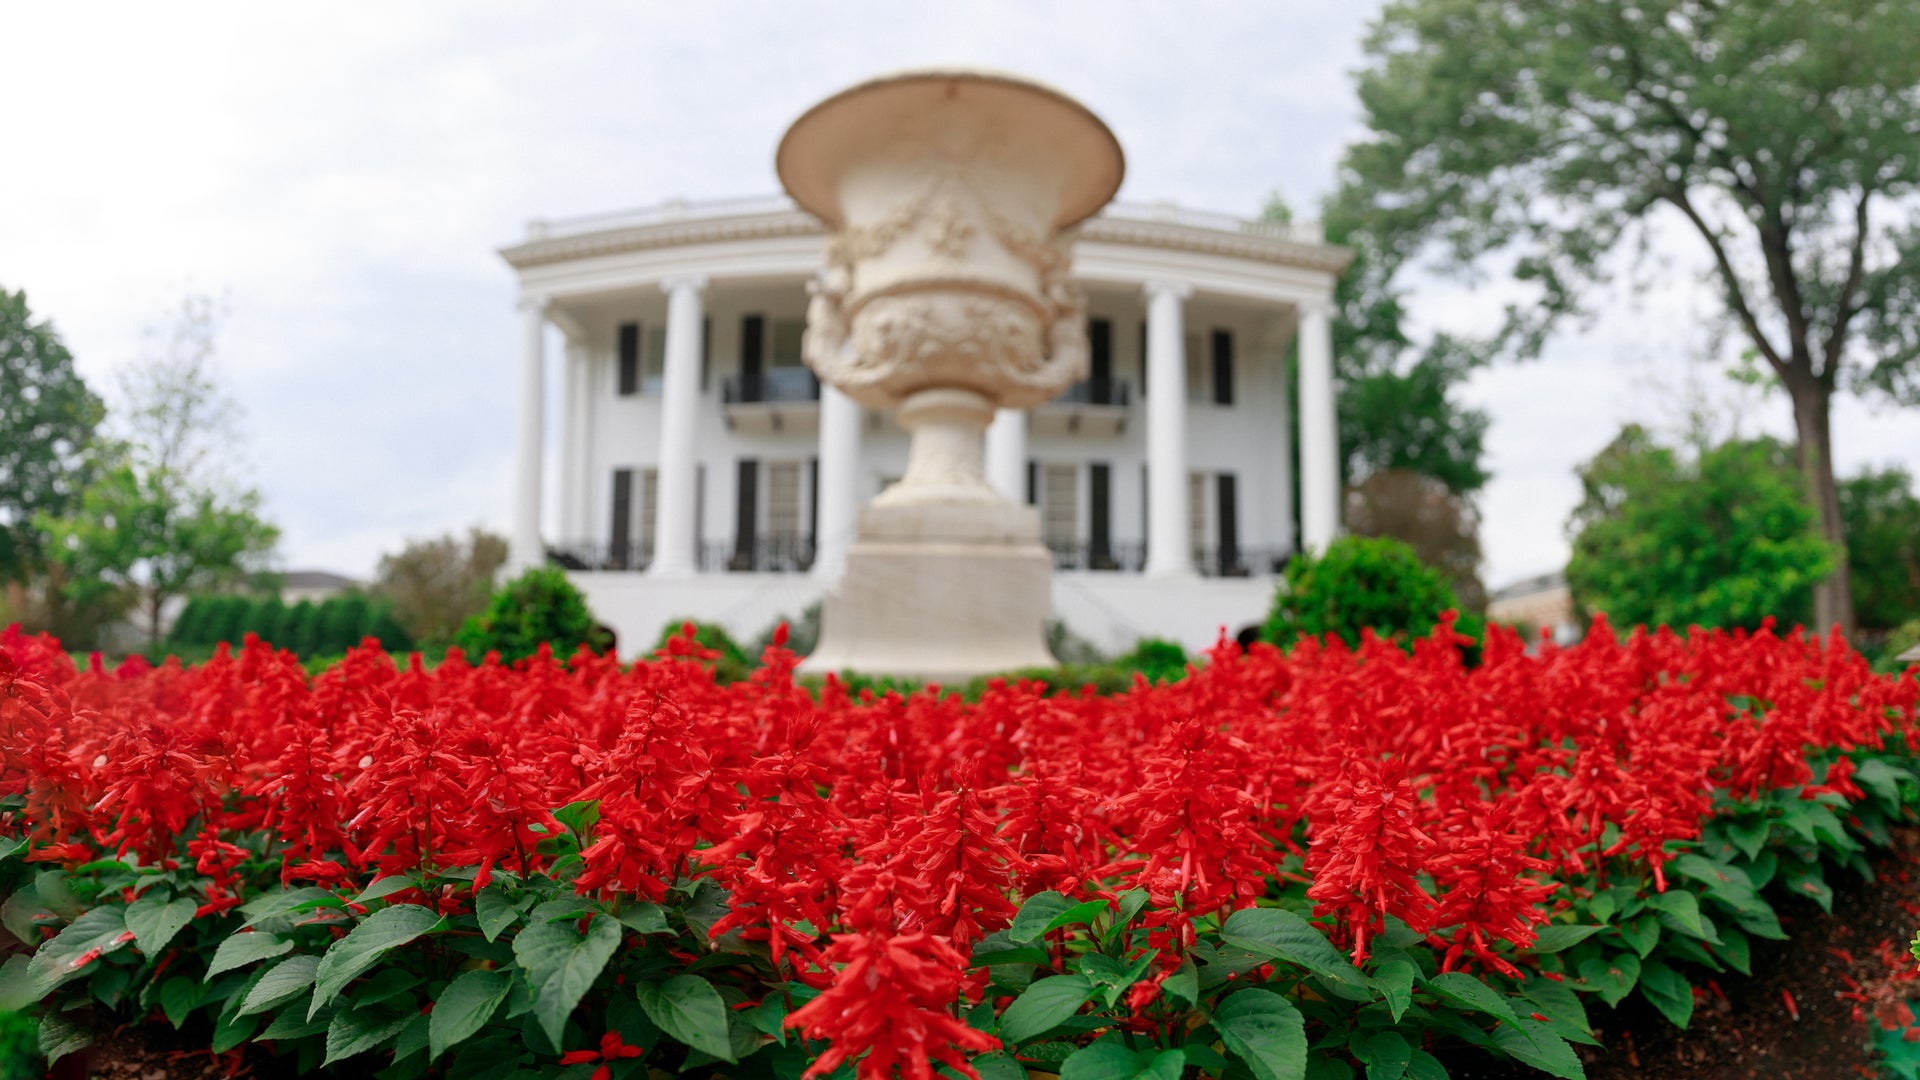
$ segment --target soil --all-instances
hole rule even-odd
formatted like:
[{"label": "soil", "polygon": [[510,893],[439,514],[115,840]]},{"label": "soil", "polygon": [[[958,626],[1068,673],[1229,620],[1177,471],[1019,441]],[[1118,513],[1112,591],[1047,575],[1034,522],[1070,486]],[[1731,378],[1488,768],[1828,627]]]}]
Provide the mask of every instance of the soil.
[{"label": "soil", "polygon": [[[1751,979],[1731,972],[1695,988],[1695,1011],[1688,1031],[1676,1029],[1636,994],[1612,1012],[1589,998],[1590,1018],[1603,1047],[1576,1047],[1590,1080],[1625,1080],[1650,1077],[1672,1080],[1848,1080],[1881,1077],[1872,1043],[1878,1028],[1920,1036],[1904,1003],[1920,997],[1920,984],[1905,946],[1920,926],[1920,827],[1896,831],[1894,848],[1877,859],[1873,884],[1845,875],[1832,883],[1836,893],[1831,917],[1809,901],[1792,897],[1779,912],[1790,941],[1753,943]],[[1512,1062],[1492,1062],[1475,1051],[1450,1054],[1445,1063],[1454,1080],[1536,1080],[1544,1074]]]}]

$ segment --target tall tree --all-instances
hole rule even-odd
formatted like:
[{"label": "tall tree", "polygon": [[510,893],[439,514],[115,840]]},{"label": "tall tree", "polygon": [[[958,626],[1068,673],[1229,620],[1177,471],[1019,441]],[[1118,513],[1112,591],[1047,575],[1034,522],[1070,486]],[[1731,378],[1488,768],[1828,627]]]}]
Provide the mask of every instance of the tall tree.
[{"label": "tall tree", "polygon": [[85,480],[85,452],[103,415],[102,405],[77,372],[73,358],[49,322],[34,319],[24,291],[11,292],[0,287],[0,585],[23,583],[43,570],[45,533],[33,524],[36,514],[62,514],[76,503]]},{"label": "tall tree", "polygon": [[476,527],[463,539],[453,535],[408,542],[399,552],[381,557],[372,594],[390,604],[394,618],[425,648],[442,648],[451,643],[465,621],[487,609],[496,578],[507,557],[506,539]]},{"label": "tall tree", "polygon": [[191,296],[150,332],[146,352],[121,371],[117,440],[102,449],[103,468],[82,494],[80,505],[63,515],[43,514],[35,520],[51,535],[54,557],[68,573],[66,591],[75,600],[136,596],[144,614],[149,641],[160,640],[166,608],[175,597],[229,586],[260,572],[278,537],[278,530],[260,518],[258,493],[238,486],[227,464],[236,441],[236,406],[215,382],[213,366],[218,312],[213,300]]},{"label": "tall tree", "polygon": [[1804,620],[1809,586],[1827,574],[1840,553],[1819,536],[1786,447],[1767,438],[1676,449],[1663,445],[1638,426],[1629,426],[1579,471],[1584,495],[1569,524],[1574,548],[1566,575],[1575,599],[1587,610],[1603,612],[1618,624],[1755,628],[1769,615],[1789,624]]},{"label": "tall tree", "polygon": [[[1728,314],[1791,399],[1797,437],[1794,454],[1824,537],[1843,554],[1843,525],[1832,460],[1830,401],[1842,389],[1873,389],[1910,404],[1920,396],[1920,253],[1920,49],[1920,5],[1904,0],[1394,0],[1372,28],[1358,88],[1371,135],[1346,155],[1342,188],[1369,208],[1374,229],[1402,259],[1432,243],[1457,267],[1497,253],[1538,290],[1538,302],[1511,307],[1501,345],[1515,355],[1535,354],[1553,325],[1583,310],[1586,291],[1617,265],[1611,254],[1669,223],[1695,236],[1708,254]],[[1815,591],[1815,622],[1851,629],[1854,620],[1844,553]]]},{"label": "tall tree", "polygon": [[1909,474],[1899,467],[1882,470],[1868,469],[1841,482],[1840,496],[1842,512],[1846,522],[1849,557],[1854,569],[1854,599],[1861,628],[1886,631],[1920,618],[1920,502]]}]

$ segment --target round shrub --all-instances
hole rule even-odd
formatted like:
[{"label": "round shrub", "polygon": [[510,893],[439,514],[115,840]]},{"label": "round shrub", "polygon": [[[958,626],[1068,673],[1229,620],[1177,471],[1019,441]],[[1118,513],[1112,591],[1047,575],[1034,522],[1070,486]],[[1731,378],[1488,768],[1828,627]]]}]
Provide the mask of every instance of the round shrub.
[{"label": "round shrub", "polygon": [[1377,635],[1408,640],[1426,635],[1446,611],[1459,608],[1456,597],[1439,573],[1421,562],[1410,546],[1396,539],[1347,536],[1332,542],[1322,554],[1302,554],[1289,564],[1265,627],[1267,639],[1284,647],[1304,636],[1336,635],[1350,646],[1358,646],[1362,629],[1372,629]]},{"label": "round shrub", "polygon": [[1138,672],[1154,683],[1174,682],[1186,676],[1189,659],[1183,647],[1176,642],[1157,638],[1141,638],[1129,652],[1113,661],[1113,665],[1127,672]]},{"label": "round shrub", "polygon": [[664,650],[671,639],[684,636],[688,627],[692,627],[692,636],[701,647],[720,654],[711,664],[716,681],[725,684],[743,680],[751,676],[754,665],[740,646],[719,624],[698,622],[691,619],[678,619],[670,622],[664,627],[654,646],[653,652]]},{"label": "round shrub", "polygon": [[556,656],[565,658],[583,644],[598,652],[609,646],[607,635],[588,608],[581,593],[558,567],[534,567],[507,583],[493,595],[485,612],[469,618],[457,633],[454,643],[474,659],[496,651],[504,661],[510,662],[535,655],[542,644],[549,645]]}]

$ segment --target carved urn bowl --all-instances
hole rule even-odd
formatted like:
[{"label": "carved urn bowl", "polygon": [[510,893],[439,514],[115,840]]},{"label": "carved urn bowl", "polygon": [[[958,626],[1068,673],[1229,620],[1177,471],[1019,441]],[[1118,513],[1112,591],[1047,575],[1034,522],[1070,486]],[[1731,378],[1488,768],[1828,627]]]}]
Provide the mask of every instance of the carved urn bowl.
[{"label": "carved urn bowl", "polygon": [[792,125],[776,152],[777,172],[790,195],[830,229],[826,263],[809,308],[804,359],[822,379],[871,409],[894,409],[914,437],[906,476],[878,502],[998,501],[982,476],[980,438],[995,409],[1037,407],[1087,373],[1083,300],[1069,281],[1071,229],[1110,201],[1124,173],[1124,158],[1112,132],[1084,106],[1051,88],[1018,77],[972,70],[929,70],[888,76],[854,86],[814,106]]}]

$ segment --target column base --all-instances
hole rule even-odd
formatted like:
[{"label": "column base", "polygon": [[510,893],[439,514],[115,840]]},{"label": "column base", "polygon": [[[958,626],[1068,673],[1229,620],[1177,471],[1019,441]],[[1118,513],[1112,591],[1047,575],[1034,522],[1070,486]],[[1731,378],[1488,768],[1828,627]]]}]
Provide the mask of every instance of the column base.
[{"label": "column base", "polygon": [[1052,557],[1038,542],[1038,511],[1003,502],[996,504],[929,504],[868,508],[862,514],[859,538],[849,549],[841,583],[823,599],[821,635],[816,649],[799,667],[803,675],[842,672],[917,678],[951,685],[981,675],[1057,664],[1045,645],[1045,623],[1051,614]]}]

